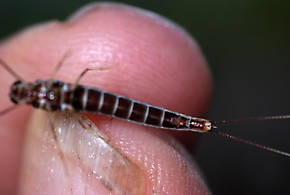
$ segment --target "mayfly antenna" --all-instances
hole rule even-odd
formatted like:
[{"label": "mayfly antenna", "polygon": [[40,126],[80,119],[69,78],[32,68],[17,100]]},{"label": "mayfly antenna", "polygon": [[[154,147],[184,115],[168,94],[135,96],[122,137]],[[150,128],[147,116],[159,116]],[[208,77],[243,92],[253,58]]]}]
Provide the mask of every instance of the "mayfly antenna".
[{"label": "mayfly antenna", "polygon": [[11,68],[8,64],[1,59],[0,60],[0,65],[8,72],[15,78],[16,78],[16,80],[24,81],[23,80],[12,68],[11,70]]}]

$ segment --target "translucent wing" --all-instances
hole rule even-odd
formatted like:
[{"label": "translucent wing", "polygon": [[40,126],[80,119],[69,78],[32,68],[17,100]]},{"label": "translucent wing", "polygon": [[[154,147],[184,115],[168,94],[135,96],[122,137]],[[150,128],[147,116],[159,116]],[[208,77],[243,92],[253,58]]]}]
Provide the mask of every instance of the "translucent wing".
[{"label": "translucent wing", "polygon": [[[63,113],[59,112],[51,113],[47,118],[47,112],[37,111],[37,114],[42,114],[45,121],[41,139],[42,145],[42,150],[59,150],[57,157],[62,163],[65,169],[61,176],[63,179],[60,180],[59,185],[62,185],[62,180],[66,180],[65,185],[69,182],[71,183],[70,187],[64,187],[67,188],[60,192],[62,193],[74,192],[70,194],[85,194],[89,191],[93,191],[102,188],[102,191],[108,192],[104,194],[124,194],[128,195],[133,194],[144,194],[146,183],[143,171],[134,163],[130,160],[116,147],[109,140],[88,118],[75,113]],[[82,180],[84,185],[82,190],[78,190],[79,186],[76,186],[76,180]],[[57,175],[55,170],[50,179],[50,180],[55,182],[53,176]],[[52,130],[49,119],[53,122],[54,129]],[[48,163],[47,168],[54,166]],[[79,174],[75,174],[77,168]],[[44,161],[51,161],[48,159]]]}]

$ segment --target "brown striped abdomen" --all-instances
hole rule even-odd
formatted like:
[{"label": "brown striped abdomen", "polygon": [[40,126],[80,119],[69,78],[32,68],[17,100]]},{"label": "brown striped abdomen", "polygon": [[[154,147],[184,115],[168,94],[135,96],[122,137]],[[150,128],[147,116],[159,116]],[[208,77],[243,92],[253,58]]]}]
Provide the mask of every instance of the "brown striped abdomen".
[{"label": "brown striped abdomen", "polygon": [[71,97],[72,107],[77,111],[91,113],[98,113],[108,115],[117,118],[141,124],[158,128],[175,129],[185,129],[192,130],[194,129],[202,131],[204,127],[203,122],[204,124],[205,120],[191,117],[164,109],[133,100],[131,99],[98,89],[79,85],[75,88]]}]

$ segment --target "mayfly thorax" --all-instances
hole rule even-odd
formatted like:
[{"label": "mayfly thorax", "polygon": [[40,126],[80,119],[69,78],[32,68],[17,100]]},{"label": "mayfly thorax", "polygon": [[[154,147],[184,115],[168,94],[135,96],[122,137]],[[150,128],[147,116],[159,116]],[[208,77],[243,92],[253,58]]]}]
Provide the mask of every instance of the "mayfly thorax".
[{"label": "mayfly thorax", "polygon": [[[179,131],[192,131],[200,133],[213,133],[233,139],[240,142],[255,146],[259,148],[287,156],[290,156],[290,154],[273,148],[261,145],[229,135],[218,130],[216,125],[221,123],[238,122],[245,120],[258,120],[281,119],[290,118],[289,115],[250,118],[240,120],[213,122],[206,119],[193,117],[141,102],[132,99],[99,89],[87,86],[79,85],[79,80],[83,77],[85,73],[96,68],[84,70],[80,75],[74,84],[67,83],[52,79],[44,81],[45,80],[38,80],[34,82],[26,82],[7,65],[4,61],[0,60],[0,65],[3,67],[18,80],[12,84],[10,91],[10,98],[13,103],[18,104],[27,104],[39,109],[43,109],[47,111],[55,111],[78,112],[102,114],[142,125],[158,128]],[[16,107],[12,106],[0,112],[0,116],[5,114]],[[64,57],[55,70],[57,71],[62,64]]]}]

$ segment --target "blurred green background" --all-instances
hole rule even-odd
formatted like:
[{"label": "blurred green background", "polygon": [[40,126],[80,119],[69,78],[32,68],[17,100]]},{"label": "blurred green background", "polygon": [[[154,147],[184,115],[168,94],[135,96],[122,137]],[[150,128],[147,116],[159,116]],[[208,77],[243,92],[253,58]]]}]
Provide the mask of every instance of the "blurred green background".
[{"label": "blurred green background", "polygon": [[[135,0],[121,2],[151,10],[165,16],[184,27],[188,32],[192,34],[199,43],[209,63],[213,75],[214,87],[211,106],[207,118],[214,120],[231,119],[252,116],[259,116],[290,113],[289,107],[290,91],[290,59],[289,55],[290,47],[290,1],[256,0],[222,0],[218,1],[208,0],[182,1]],[[209,186],[214,194],[290,194],[289,180],[290,176],[290,159],[273,153],[267,152],[217,136],[203,135],[200,139],[198,146],[192,153],[204,174]],[[38,1],[40,0],[13,1],[1,0],[0,22],[2,25],[0,35],[1,39],[29,25],[53,19],[63,20],[79,7],[93,1],[61,0]],[[272,121],[252,122],[228,126],[230,133],[253,141],[283,149],[290,152],[290,121]]]}]

